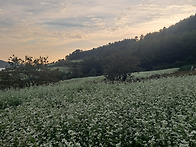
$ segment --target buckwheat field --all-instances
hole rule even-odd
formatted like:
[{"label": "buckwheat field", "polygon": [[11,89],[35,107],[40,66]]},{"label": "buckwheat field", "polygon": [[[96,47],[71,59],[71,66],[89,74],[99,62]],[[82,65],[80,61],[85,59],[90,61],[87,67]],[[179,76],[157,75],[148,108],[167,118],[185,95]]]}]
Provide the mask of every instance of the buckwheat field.
[{"label": "buckwheat field", "polygon": [[20,89],[16,90],[12,89],[4,91],[0,91],[0,147],[11,147],[18,146],[22,147],[33,146],[45,147],[56,146],[80,147],[110,146],[119,147],[140,146],[153,147],[162,146],[166,147],[170,146],[173,147],[178,146],[185,147],[191,146],[196,147],[196,76],[186,76],[175,78],[173,77],[149,80],[141,82],[126,83],[118,82],[112,83],[104,81],[102,77],[77,79],[61,82],[57,84]]}]

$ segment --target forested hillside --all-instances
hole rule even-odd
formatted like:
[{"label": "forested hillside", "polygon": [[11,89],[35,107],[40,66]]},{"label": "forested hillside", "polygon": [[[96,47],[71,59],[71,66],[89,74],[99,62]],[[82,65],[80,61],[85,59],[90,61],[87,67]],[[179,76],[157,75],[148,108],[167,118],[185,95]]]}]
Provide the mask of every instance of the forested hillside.
[{"label": "forested hillside", "polygon": [[145,35],[141,35],[140,37],[136,37],[132,39],[125,39],[125,40],[113,43],[110,43],[106,45],[86,51],[83,51],[78,49],[71,54],[66,57],[66,59],[71,60],[78,60],[92,58],[103,61],[107,58],[112,56],[115,54],[120,54],[121,56],[128,55],[131,57],[136,57],[140,62],[139,68],[142,70],[160,69],[164,68],[180,66],[190,64],[195,64],[196,60],[196,15],[195,15],[183,20],[176,24],[167,28],[162,29],[157,32],[149,33]]}]

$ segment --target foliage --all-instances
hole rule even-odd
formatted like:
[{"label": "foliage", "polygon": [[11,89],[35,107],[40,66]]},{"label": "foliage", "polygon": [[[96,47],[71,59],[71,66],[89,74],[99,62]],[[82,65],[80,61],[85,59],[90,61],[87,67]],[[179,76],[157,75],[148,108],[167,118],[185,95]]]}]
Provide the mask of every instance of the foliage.
[{"label": "foliage", "polygon": [[187,65],[180,67],[180,69],[178,70],[182,71],[195,70],[196,69],[196,65]]},{"label": "foliage", "polygon": [[36,68],[37,69],[44,70],[45,66],[48,62],[48,57],[41,57],[41,56],[38,58],[34,58],[30,56],[25,56],[25,58],[23,61],[22,59],[17,57],[15,55],[11,56],[8,60],[9,60],[8,64],[9,63],[12,69],[22,69],[26,68],[27,69],[32,70]]},{"label": "foliage", "polygon": [[106,45],[101,46],[97,48],[93,48],[92,50],[84,51],[78,49],[74,51],[74,52],[67,56],[66,55],[66,59],[71,60],[79,60],[89,58],[93,58],[102,59],[106,58],[111,55],[111,54],[116,52],[123,51],[132,46],[136,43],[136,40],[134,39],[124,39],[124,40],[112,43],[110,43]]},{"label": "foliage", "polygon": [[83,75],[86,76],[98,76],[103,75],[103,66],[100,60],[99,60],[95,58],[91,58],[87,59],[81,62],[80,69]]},{"label": "foliage", "polygon": [[196,62],[196,15],[195,15],[183,20],[176,24],[168,28],[165,27],[158,32],[149,33],[145,35],[142,35],[139,37],[136,36],[134,39],[125,39],[125,40],[113,43],[110,43],[106,45],[86,51],[78,50],[74,51],[73,53],[65,58],[71,60],[86,59],[90,57],[96,58],[103,61],[107,58],[112,58],[113,54],[122,53],[126,56],[135,57],[139,59],[141,64],[138,66],[142,70],[149,70],[162,69],[174,67],[179,67],[184,65],[195,64]]},{"label": "foliage", "polygon": [[134,83],[124,83],[120,82],[106,83],[102,80],[102,77],[93,78],[75,79],[61,82],[53,85],[32,87],[16,90],[10,89],[6,91],[1,91],[0,99],[6,100],[7,98],[14,97],[23,101],[18,106],[14,107],[7,106],[0,111],[0,146],[4,147],[11,146],[112,146],[159,146],[163,147],[168,146],[196,146],[196,119],[195,115],[196,109],[196,80],[195,76],[186,76],[178,78],[167,78]]},{"label": "foliage", "polygon": [[50,70],[58,70],[64,73],[68,73],[70,71],[70,67],[68,66],[58,66],[60,67],[56,66],[57,67],[53,66],[55,67],[49,67]]},{"label": "foliage", "polygon": [[88,58],[84,60],[65,60],[70,63],[69,64],[67,67],[69,67],[69,73],[68,71],[64,78],[65,79],[77,78],[82,77],[94,76],[98,76],[103,75],[103,66],[102,61],[97,59],[98,58]]},{"label": "foliage", "polygon": [[137,58],[124,55],[125,54],[116,53],[106,59],[105,66],[104,70],[105,68],[104,74],[106,78],[112,81],[117,80],[125,81],[128,73],[130,74],[138,70],[139,60]]},{"label": "foliage", "polygon": [[49,70],[46,65],[48,62],[48,58],[46,57],[42,57],[35,59],[33,57],[25,56],[25,59],[23,60],[13,55],[13,56],[9,58],[10,68],[7,69],[0,72],[0,88],[3,89],[14,87],[14,88],[18,88],[27,87],[35,85],[47,84],[52,82],[56,82],[62,79],[63,75],[64,74],[57,70]]},{"label": "foliage", "polygon": [[13,96],[7,97],[8,96],[4,97],[1,97],[0,102],[0,110],[3,109],[13,107],[15,107],[22,104],[22,100],[19,99],[21,98],[11,95]]}]

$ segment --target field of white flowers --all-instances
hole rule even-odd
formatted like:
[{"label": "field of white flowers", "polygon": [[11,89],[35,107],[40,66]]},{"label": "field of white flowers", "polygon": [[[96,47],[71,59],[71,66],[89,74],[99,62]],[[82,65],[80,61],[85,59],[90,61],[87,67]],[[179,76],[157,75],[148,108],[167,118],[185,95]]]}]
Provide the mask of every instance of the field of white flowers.
[{"label": "field of white flowers", "polygon": [[180,146],[184,147],[189,146],[196,147],[196,76],[185,76],[187,77],[169,78],[163,78],[156,80],[149,80],[144,82],[130,83],[112,83],[104,82],[101,77],[93,78],[76,79],[62,82],[54,85],[33,87],[17,90],[0,91],[0,147],[27,146],[33,146],[46,147],[55,146],[92,147],[99,146],[108,147],[146,146],[150,146],[154,147],[161,146],[170,147]]}]

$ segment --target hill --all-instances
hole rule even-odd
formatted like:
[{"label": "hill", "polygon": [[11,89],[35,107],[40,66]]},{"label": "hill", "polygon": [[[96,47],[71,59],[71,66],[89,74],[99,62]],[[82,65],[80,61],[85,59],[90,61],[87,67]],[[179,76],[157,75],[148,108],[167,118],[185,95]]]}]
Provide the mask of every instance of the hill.
[{"label": "hill", "polygon": [[71,60],[78,60],[91,58],[95,58],[101,60],[105,60],[106,58],[118,53],[126,55],[137,57],[140,61],[140,69],[145,70],[160,69],[164,68],[180,66],[190,64],[196,64],[196,14],[173,25],[168,28],[165,27],[157,32],[149,33],[144,36],[144,35],[130,39],[127,39],[120,41],[112,43],[96,48],[87,51],[83,51],[78,49],[66,57],[66,59]]},{"label": "hill", "polygon": [[2,61],[4,60],[0,60],[0,68],[5,68],[9,66],[8,62]]}]

